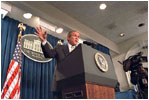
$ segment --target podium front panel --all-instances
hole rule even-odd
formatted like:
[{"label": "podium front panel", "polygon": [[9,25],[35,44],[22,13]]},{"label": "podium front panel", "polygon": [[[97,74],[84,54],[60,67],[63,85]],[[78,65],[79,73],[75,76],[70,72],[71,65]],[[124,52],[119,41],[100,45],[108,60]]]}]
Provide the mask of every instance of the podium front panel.
[{"label": "podium front panel", "polygon": [[[102,85],[106,86],[115,87],[117,82],[117,79],[114,68],[112,61],[109,55],[105,54],[90,47],[86,45],[79,45],[76,49],[69,54],[57,67],[56,74],[56,81],[60,82],[62,84],[67,86],[68,85],[74,85],[75,83],[79,84],[79,83],[81,84],[85,82],[89,82],[90,83]],[[98,52],[104,56],[108,63],[108,71],[106,72],[102,72],[98,67],[95,61],[95,54]]]},{"label": "podium front panel", "polygon": [[[86,45],[82,45],[83,62],[85,62],[84,64],[85,68],[84,66],[85,76],[85,81],[88,82],[96,83],[100,83],[100,85],[104,85],[108,86],[115,87],[116,83],[117,83],[117,79],[114,68],[112,61],[109,55],[106,54],[96,50]],[[106,60],[108,64],[108,71],[106,72],[101,71],[99,67],[97,65],[95,61],[95,55],[97,52],[101,54]]]}]

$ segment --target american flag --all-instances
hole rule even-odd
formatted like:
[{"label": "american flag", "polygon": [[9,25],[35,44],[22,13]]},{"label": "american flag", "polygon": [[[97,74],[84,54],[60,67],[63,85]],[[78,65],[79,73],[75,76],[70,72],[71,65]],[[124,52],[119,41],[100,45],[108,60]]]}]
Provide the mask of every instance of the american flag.
[{"label": "american flag", "polygon": [[20,70],[21,64],[21,38],[20,38],[17,43],[13,56],[13,60],[12,58],[10,65],[9,63],[9,67],[7,72],[7,76],[3,86],[1,97],[1,99],[19,99],[20,97],[20,89],[21,73],[21,68]]}]

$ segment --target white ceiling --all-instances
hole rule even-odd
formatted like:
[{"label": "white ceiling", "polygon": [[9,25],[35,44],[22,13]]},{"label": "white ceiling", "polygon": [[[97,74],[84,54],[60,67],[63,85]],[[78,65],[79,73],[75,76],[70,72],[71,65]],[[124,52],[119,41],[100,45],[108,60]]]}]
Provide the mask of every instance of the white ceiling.
[{"label": "white ceiling", "polygon": [[[58,2],[55,1],[51,2],[46,2],[53,5],[60,10],[64,12],[70,16],[74,18],[87,26],[91,28],[100,34],[101,34],[116,43],[117,43],[121,42],[127,39],[143,33],[148,31],[148,10],[148,2],[140,2],[132,1],[134,2],[127,1],[121,2],[123,1],[113,1],[115,2],[108,1],[104,2],[98,1],[86,1],[64,2]],[[107,9],[103,11],[104,10],[99,10],[99,5],[102,3],[106,3],[107,5]],[[123,32],[127,34],[126,35],[124,38],[120,38],[119,35],[119,34]],[[138,27],[138,23],[139,25],[140,23],[144,23],[146,24],[142,27]]]},{"label": "white ceiling", "polygon": [[[52,5],[73,18],[77,20],[83,24],[89,27],[95,31],[99,34],[101,34],[105,37],[111,40],[116,43],[118,43],[135,36],[143,33],[148,32],[148,2],[146,1],[102,1],[44,1],[48,4]],[[101,3],[105,3],[108,5],[107,6],[106,10],[99,10],[99,6]],[[19,5],[24,3],[14,2],[10,2],[14,4],[15,4],[23,9],[28,9],[24,7],[26,6]],[[120,38],[119,35],[119,34],[123,32],[127,34],[126,35],[124,38]],[[144,23],[145,25],[142,27],[138,27],[138,23],[139,25],[140,23]],[[39,3],[35,3],[34,7],[35,6],[42,6],[39,1]]]},{"label": "white ceiling", "polygon": [[[22,1],[8,1],[6,2],[14,5],[25,11],[31,12],[34,16],[38,16],[56,25],[63,26],[66,31],[73,30],[72,27],[69,27],[69,23],[71,24],[72,22],[69,22],[71,18],[75,19],[78,23],[73,20],[73,26],[78,26],[74,28],[85,29],[86,29],[85,25],[86,26],[93,30],[94,31],[89,31],[87,30],[83,33],[87,34],[87,36],[82,34],[82,38],[88,40],[92,40],[102,44],[108,47],[113,51],[118,53],[118,51],[117,47],[122,43],[132,38],[145,33],[147,34],[148,32],[148,2],[146,1],[94,1],[38,1],[34,2]],[[100,3],[104,3],[108,4],[106,10],[99,10],[99,4],[102,4]],[[59,13],[59,14],[54,11],[58,11],[56,9],[52,9],[53,7],[57,8],[59,10],[65,14]],[[119,34],[123,32],[126,33],[125,37],[120,37]],[[146,24],[142,27],[138,27],[139,23],[143,23]],[[101,35],[107,38],[104,38],[100,37],[101,42],[97,40],[99,40],[98,35],[100,36]],[[111,45],[110,43],[106,43],[107,41],[109,42],[107,39],[111,40]],[[90,38],[93,34],[96,39]],[[79,21],[84,26],[78,24]],[[63,15],[66,14],[66,20]],[[68,19],[67,20],[67,16],[71,17]],[[61,15],[62,17],[60,21],[60,19]],[[68,21],[67,23],[64,23],[66,21]],[[61,20],[63,19],[63,22]]]}]

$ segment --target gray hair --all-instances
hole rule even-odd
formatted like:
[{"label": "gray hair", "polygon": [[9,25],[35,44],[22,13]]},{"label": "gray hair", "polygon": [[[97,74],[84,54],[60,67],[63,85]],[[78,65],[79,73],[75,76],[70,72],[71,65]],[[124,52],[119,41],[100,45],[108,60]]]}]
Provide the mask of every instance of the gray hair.
[{"label": "gray hair", "polygon": [[73,32],[78,32],[74,30],[69,32],[68,31],[67,37],[71,37],[71,36]]}]

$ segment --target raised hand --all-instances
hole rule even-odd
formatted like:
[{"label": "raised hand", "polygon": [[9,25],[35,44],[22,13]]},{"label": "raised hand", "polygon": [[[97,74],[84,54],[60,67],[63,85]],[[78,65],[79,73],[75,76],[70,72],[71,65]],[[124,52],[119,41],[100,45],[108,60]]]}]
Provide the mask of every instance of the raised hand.
[{"label": "raised hand", "polygon": [[36,34],[43,42],[46,41],[47,36],[47,32],[45,31],[44,33],[43,30],[41,27],[36,27],[36,31],[38,31],[33,33]]}]

